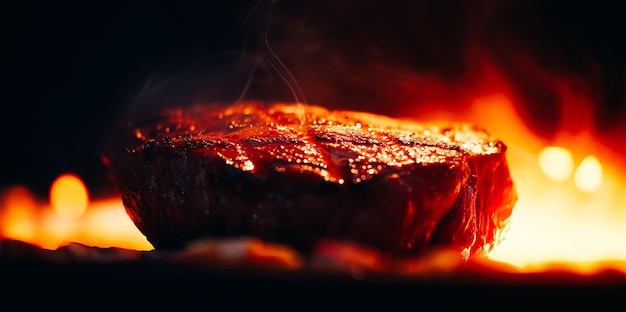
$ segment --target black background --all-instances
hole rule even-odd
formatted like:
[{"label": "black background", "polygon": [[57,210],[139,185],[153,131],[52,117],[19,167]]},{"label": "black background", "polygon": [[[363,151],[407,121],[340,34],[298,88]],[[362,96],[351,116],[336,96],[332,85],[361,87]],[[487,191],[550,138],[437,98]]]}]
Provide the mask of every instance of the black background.
[{"label": "black background", "polygon": [[[126,116],[143,87],[155,77],[166,78],[208,56],[223,50],[253,51],[260,46],[267,20],[275,27],[269,34],[277,54],[293,72],[309,102],[394,114],[393,110],[378,104],[393,93],[392,79],[380,74],[381,67],[419,72],[453,83],[466,74],[465,47],[476,38],[496,52],[507,42],[522,43],[506,47],[526,46],[537,62],[548,69],[570,72],[583,77],[593,75],[594,88],[599,92],[598,123],[609,128],[619,127],[625,101],[626,7],[622,1],[323,1],[284,0],[273,3],[272,20],[268,18],[271,1],[77,1],[15,1],[0,8],[2,50],[0,134],[0,188],[22,183],[43,196],[54,178],[64,172],[74,172],[83,177],[94,196],[110,194],[111,190],[100,155],[106,135],[116,121]],[[520,92],[539,99],[525,109],[531,113],[549,111],[553,100],[548,90],[526,78]],[[292,95],[283,88],[249,89],[251,95],[287,100]],[[552,127],[538,126],[535,131],[549,132]],[[257,4],[255,13],[245,18]],[[346,73],[358,73],[347,79]],[[233,89],[241,90],[241,82]]]},{"label": "black background", "polygon": [[1,100],[3,111],[0,115],[0,125],[3,136],[0,177],[0,185],[24,184],[43,196],[54,178],[61,173],[71,171],[83,177],[91,190],[106,192],[111,190],[106,179],[106,170],[101,161],[100,153],[106,134],[115,122],[127,112],[125,107],[150,77],[156,73],[177,67],[200,58],[225,42],[241,20],[239,5],[244,1],[87,1],[27,1],[1,5],[2,39],[3,43]]}]

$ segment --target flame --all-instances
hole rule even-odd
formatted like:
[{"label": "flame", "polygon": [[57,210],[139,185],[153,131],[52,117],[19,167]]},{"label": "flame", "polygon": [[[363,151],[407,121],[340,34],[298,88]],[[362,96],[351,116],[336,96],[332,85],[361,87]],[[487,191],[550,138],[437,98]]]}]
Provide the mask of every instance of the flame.
[{"label": "flame", "polygon": [[[529,76],[555,94],[555,102],[561,104],[559,120],[549,120],[544,116],[524,116],[519,110],[529,104],[515,86],[515,79],[486,52],[479,49],[471,51],[467,81],[447,86],[441,96],[423,101],[410,99],[419,97],[419,86],[437,83],[409,76],[405,100],[394,113],[425,121],[441,120],[471,122],[486,129],[508,146],[507,159],[519,197],[503,240],[489,253],[488,258],[517,266],[524,273],[564,267],[584,273],[607,269],[626,271],[626,173],[626,160],[623,156],[623,128],[607,133],[599,133],[593,121],[599,98],[585,78],[552,72],[534,65],[532,59],[516,58]],[[555,129],[552,135],[539,134],[531,129],[528,122],[532,118],[552,123]],[[429,109],[414,109],[422,106]]]},{"label": "flame", "polygon": [[1,230],[0,236],[3,236],[25,241],[33,241],[36,237],[36,209],[38,204],[35,197],[30,190],[22,186],[15,186],[6,190],[0,203],[1,213],[0,217]]},{"label": "flame", "polygon": [[[512,214],[509,228],[502,242],[487,256],[491,259],[516,265],[524,272],[540,271],[555,267],[566,267],[582,273],[590,273],[609,268],[626,272],[626,180],[619,168],[620,155],[601,145],[594,135],[586,131],[568,135],[562,135],[550,140],[536,136],[528,129],[515,111],[511,98],[501,93],[475,99],[472,106],[473,112],[470,116],[475,122],[479,122],[503,140],[509,147],[507,154],[512,176],[519,194],[519,199]],[[499,124],[498,120],[507,120]]]},{"label": "flame", "polygon": [[74,242],[96,247],[116,247],[137,250],[153,250],[152,246],[138,230],[127,215],[121,199],[117,198],[98,199],[94,201],[90,200],[88,191],[81,178],[72,173],[64,173],[57,177],[53,182],[50,189],[48,202],[41,202],[28,188],[21,186],[16,186],[6,189],[0,198],[0,237],[25,241],[46,249],[56,249],[69,243]]}]

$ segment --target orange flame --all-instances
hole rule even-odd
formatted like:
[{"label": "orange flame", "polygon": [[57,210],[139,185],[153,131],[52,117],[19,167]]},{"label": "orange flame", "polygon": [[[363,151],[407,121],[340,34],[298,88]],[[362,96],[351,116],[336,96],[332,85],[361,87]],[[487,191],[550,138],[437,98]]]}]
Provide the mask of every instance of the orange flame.
[{"label": "orange flame", "polygon": [[[591,85],[586,83],[585,77],[571,76],[547,71],[522,56],[514,58],[527,75],[555,93],[555,102],[561,104],[559,120],[549,120],[544,116],[523,116],[518,109],[527,105],[515,90],[514,79],[484,51],[478,48],[469,53],[469,73],[466,80],[441,87],[438,80],[409,73],[404,77],[403,102],[393,111],[396,115],[412,117],[420,121],[459,121],[470,122],[485,128],[508,146],[507,157],[519,197],[513,212],[508,230],[502,242],[489,254],[489,258],[518,266],[521,271],[542,270],[552,266],[567,267],[580,272],[591,272],[607,268],[626,271],[626,169],[623,144],[624,127],[611,133],[599,133],[592,119],[599,100]],[[544,122],[552,122],[555,130],[551,135],[540,135],[529,128],[529,119],[535,118]],[[432,98],[421,97],[424,87],[432,86],[436,93]]]},{"label": "orange flame", "polygon": [[88,191],[83,182],[79,177],[71,173],[65,173],[56,178],[50,188],[50,199],[48,203],[42,203],[25,187],[18,186],[7,189],[0,199],[0,236],[32,243],[46,249],[55,249],[68,243],[74,242],[96,247],[117,247],[138,250],[150,250],[154,248],[139,231],[129,218],[120,198],[113,198],[94,201],[90,201]]},{"label": "orange flame", "polygon": [[[490,130],[497,137],[501,138],[508,146],[507,156],[519,196],[508,231],[503,241],[489,254],[489,258],[519,266],[522,271],[544,270],[551,267],[567,267],[583,273],[609,268],[626,272],[626,188],[626,178],[620,170],[622,156],[602,145],[591,130],[583,130],[570,134],[563,130],[559,136],[548,139],[536,136],[525,125],[514,109],[514,105],[509,96],[500,93],[476,98],[471,104],[470,113],[466,117]],[[573,90],[567,89],[569,96],[578,94]]]}]

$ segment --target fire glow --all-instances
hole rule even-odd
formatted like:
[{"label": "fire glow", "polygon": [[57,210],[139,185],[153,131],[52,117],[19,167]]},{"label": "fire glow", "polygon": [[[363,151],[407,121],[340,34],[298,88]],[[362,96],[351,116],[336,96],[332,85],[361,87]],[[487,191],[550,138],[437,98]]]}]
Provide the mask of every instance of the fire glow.
[{"label": "fire glow", "polygon": [[[487,256],[491,259],[515,265],[523,272],[534,272],[548,269],[557,265],[579,272],[586,273],[608,268],[626,272],[626,200],[626,180],[614,166],[619,156],[600,145],[590,132],[556,138],[549,143],[528,131],[514,110],[510,98],[501,93],[474,99],[471,116],[476,116],[474,121],[481,124],[508,145],[507,156],[519,197],[503,241]],[[5,191],[0,202],[0,236],[32,243],[45,249],[56,249],[71,241],[97,247],[117,247],[138,250],[153,250],[152,246],[138,230],[127,215],[120,198],[116,196],[103,199],[91,199],[83,182],[75,175],[68,173],[60,176],[51,184],[49,201],[41,202],[26,187],[16,186]]]},{"label": "fire glow", "polygon": [[0,236],[34,244],[42,248],[54,250],[71,242],[75,242],[97,247],[117,247],[138,250],[151,250],[152,246],[138,230],[127,215],[120,198],[113,197],[106,199],[90,200],[88,191],[83,182],[77,175],[67,173],[59,176],[52,184],[50,190],[50,197],[48,202],[42,202],[32,194],[28,188],[21,186],[14,186],[4,191],[0,204]]},{"label": "fire glow", "polygon": [[[625,182],[617,167],[618,155],[601,146],[588,132],[575,136],[562,136],[545,145],[545,140],[525,133],[526,138],[520,140],[501,135],[510,148],[507,153],[513,178],[520,197],[513,211],[509,229],[504,240],[488,255],[492,259],[517,265],[527,271],[539,271],[558,264],[583,272],[589,272],[608,267],[626,272],[626,213]],[[484,106],[495,110],[499,107],[508,107],[506,98],[499,96],[485,100]],[[511,128],[523,129],[522,122],[509,112],[502,112]]]},{"label": "fire glow", "polygon": [[510,229],[504,241],[489,254],[489,258],[517,265],[525,271],[540,271],[552,267],[567,267],[580,272],[591,273],[604,268],[626,271],[626,182],[623,172],[624,160],[619,151],[613,150],[600,143],[604,135],[598,132],[592,120],[596,100],[588,85],[576,78],[535,70],[535,75],[544,79],[558,97],[562,116],[554,136],[548,138],[533,134],[525,125],[522,118],[515,110],[515,106],[524,103],[514,103],[510,95],[510,81],[502,76],[496,66],[483,65],[489,83],[502,92],[474,98],[469,115],[473,122],[483,125],[508,145],[507,157],[519,197],[511,218]]}]

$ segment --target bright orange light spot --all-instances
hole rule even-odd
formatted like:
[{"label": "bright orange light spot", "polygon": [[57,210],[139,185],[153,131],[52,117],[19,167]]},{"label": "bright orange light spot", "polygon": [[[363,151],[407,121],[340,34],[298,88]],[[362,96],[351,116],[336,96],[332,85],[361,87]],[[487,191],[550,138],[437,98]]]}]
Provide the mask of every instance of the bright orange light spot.
[{"label": "bright orange light spot", "polygon": [[35,235],[36,226],[35,225],[35,210],[37,203],[33,194],[26,188],[19,186],[15,186],[5,191],[0,202],[0,237],[5,236],[13,239],[26,240],[32,239]]},{"label": "bright orange light spot", "polygon": [[574,168],[574,161],[572,153],[567,148],[553,146],[549,146],[541,150],[539,154],[539,165],[546,176],[556,181],[565,181],[571,176]]},{"label": "bright orange light spot", "polygon": [[119,247],[140,250],[152,250],[153,246],[148,242],[143,234],[136,227],[127,214],[120,198],[111,198],[111,199],[95,201],[90,204],[89,208],[81,220],[76,226],[77,230],[72,240],[88,245],[101,247],[105,248],[110,247]]},{"label": "bright orange light spot", "polygon": [[50,202],[52,209],[62,216],[72,218],[77,218],[83,215],[89,202],[89,198],[87,190],[82,180],[76,175],[67,173],[60,176],[53,182],[50,191]]},{"label": "bright orange light spot", "polygon": [[580,190],[584,192],[593,192],[600,188],[603,178],[603,173],[602,166],[598,158],[592,155],[589,155],[584,158],[578,167],[575,173],[574,180],[576,187]]}]

